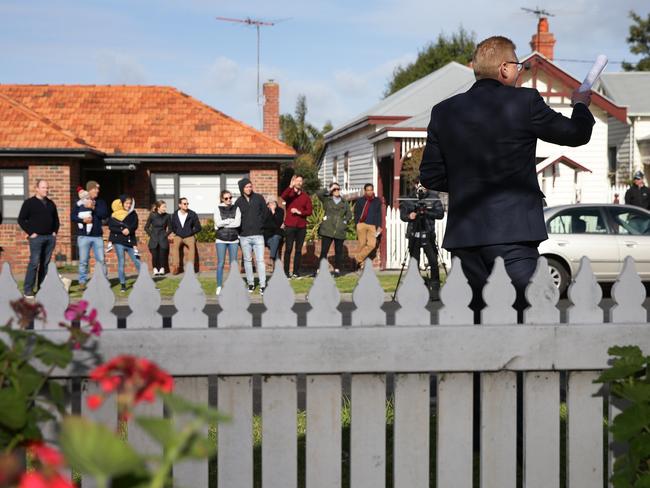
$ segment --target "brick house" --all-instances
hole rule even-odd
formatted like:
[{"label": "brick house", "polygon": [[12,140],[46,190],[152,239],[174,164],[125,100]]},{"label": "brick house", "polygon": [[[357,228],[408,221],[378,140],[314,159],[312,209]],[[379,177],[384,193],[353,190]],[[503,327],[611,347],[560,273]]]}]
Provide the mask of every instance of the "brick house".
[{"label": "brick house", "polygon": [[[158,199],[167,200],[169,213],[177,209],[176,200],[182,196],[189,198],[191,208],[203,219],[211,218],[221,189],[227,188],[239,196],[237,181],[244,176],[250,176],[257,192],[267,195],[277,195],[279,165],[294,160],[295,151],[279,140],[279,85],[270,82],[265,84],[264,128],[262,132],[240,122],[172,87],[157,86],[33,85],[0,85],[0,210],[4,216],[0,231],[1,260],[10,262],[18,275],[26,268],[29,252],[25,234],[15,222],[22,202],[32,194],[35,181],[40,178],[48,179],[52,198],[58,206],[61,226],[54,255],[59,262],[72,262],[77,256],[69,214],[77,198],[75,188],[89,180],[97,180],[101,186],[101,197],[109,204],[123,192],[134,195],[140,222],[140,237],[151,203]],[[115,254],[107,256],[110,269],[115,269]],[[142,252],[143,258],[148,260],[149,252]]]}]

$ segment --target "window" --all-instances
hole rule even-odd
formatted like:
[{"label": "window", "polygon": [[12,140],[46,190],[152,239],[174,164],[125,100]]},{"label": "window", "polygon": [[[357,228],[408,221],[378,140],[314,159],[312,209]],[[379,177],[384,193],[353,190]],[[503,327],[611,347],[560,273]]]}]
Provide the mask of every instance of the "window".
[{"label": "window", "polygon": [[348,191],[349,187],[349,154],[347,151],[344,156],[344,161],[343,168],[344,172],[343,181],[343,189]]},{"label": "window", "polygon": [[219,202],[219,194],[221,190],[221,179],[220,175],[201,176],[197,175],[181,175],[179,178],[179,198],[184,197],[188,199],[190,208],[199,214],[212,214]]},{"label": "window", "polygon": [[573,208],[564,211],[553,217],[547,224],[548,232],[554,234],[607,234],[608,232],[603,214],[599,208]]},{"label": "window", "polygon": [[0,208],[4,223],[13,223],[17,222],[18,215],[23,202],[27,196],[27,170],[2,170],[0,173]]},{"label": "window", "polygon": [[610,173],[615,173],[617,169],[617,147],[615,146],[612,146],[608,147],[608,168]]},{"label": "window", "polygon": [[613,218],[615,231],[619,234],[624,235],[650,235],[650,216],[644,212],[626,208],[609,207],[608,209]]},{"label": "window", "polygon": [[152,181],[153,191],[155,200],[164,200],[170,213],[176,210],[178,199],[184,197],[188,199],[190,208],[200,215],[207,216],[212,215],[219,202],[220,193],[222,189],[228,189],[236,199],[240,195],[238,181],[247,174],[229,173],[209,175],[189,174],[152,174]]},{"label": "window", "polygon": [[338,157],[334,157],[333,161],[332,172],[332,180],[333,182],[337,182],[338,170]]}]

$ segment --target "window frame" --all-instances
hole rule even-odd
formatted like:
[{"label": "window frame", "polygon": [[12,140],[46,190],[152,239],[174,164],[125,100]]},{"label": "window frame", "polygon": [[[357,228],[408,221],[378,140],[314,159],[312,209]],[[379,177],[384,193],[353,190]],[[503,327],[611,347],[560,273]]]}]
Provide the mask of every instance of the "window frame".
[{"label": "window frame", "polygon": [[349,191],[349,180],[350,182],[349,167],[350,159],[349,152],[345,152],[344,156],[343,167],[343,189],[347,191],[348,189]]},{"label": "window frame", "polygon": [[623,234],[619,232],[619,225],[623,225],[616,219],[616,215],[617,209],[621,211],[617,213],[625,213],[622,211],[626,211],[632,213],[637,213],[648,218],[650,218],[645,211],[641,208],[630,208],[627,206],[613,207],[615,206],[609,206],[604,208],[607,215],[610,220],[610,224],[612,229],[612,234],[619,236],[646,236],[649,234]]},{"label": "window frame", "polygon": [[[18,222],[17,216],[14,218],[7,218],[5,214],[5,200],[18,201],[23,201],[28,198],[29,192],[28,169],[11,168],[7,169],[2,168],[0,171],[0,211],[2,214],[2,224],[17,224]],[[2,179],[6,175],[21,175],[23,178],[23,195],[16,195],[6,196],[3,194]]]},{"label": "window frame", "polygon": [[[170,214],[177,210],[178,199],[182,196],[186,198],[192,197],[188,195],[180,195],[180,178],[184,176],[198,176],[219,177],[220,185],[221,190],[226,189],[227,178],[235,175],[239,179],[246,177],[250,177],[250,173],[245,173],[234,171],[226,171],[219,173],[191,172],[174,173],[172,172],[159,172],[151,173],[152,199],[151,204],[161,198],[168,198],[173,195],[165,194],[158,195],[156,192],[156,180],[159,178],[168,178],[173,177],[174,181],[174,193],[173,197],[174,205],[174,209],[167,209]],[[209,218],[213,216],[213,213],[196,213],[201,218]],[[219,200],[219,195],[216,195],[216,199]]]},{"label": "window frame", "polygon": [[[546,221],[546,228],[549,235],[585,235],[594,236],[601,235],[605,236],[610,235],[616,235],[610,220],[610,215],[603,207],[595,206],[579,206],[581,207],[566,208],[555,213]],[[550,222],[555,219],[567,215],[571,217],[570,213],[578,211],[583,212],[588,212],[593,210],[597,211],[600,215],[607,231],[603,233],[599,232],[590,232],[578,233],[574,232],[560,233],[555,233],[551,232]]]},{"label": "window frame", "polygon": [[334,156],[333,158],[332,175],[332,182],[334,182],[338,183],[338,156]]}]

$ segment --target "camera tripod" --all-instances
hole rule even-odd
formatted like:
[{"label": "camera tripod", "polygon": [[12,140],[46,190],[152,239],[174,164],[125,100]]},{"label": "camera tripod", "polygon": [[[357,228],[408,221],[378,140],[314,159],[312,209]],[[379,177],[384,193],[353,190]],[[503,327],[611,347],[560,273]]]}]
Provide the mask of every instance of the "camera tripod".
[{"label": "camera tripod", "polygon": [[[404,270],[411,257],[415,257],[419,268],[421,250],[424,250],[429,266],[429,273],[423,277],[426,287],[432,292],[434,283],[433,276],[434,272],[439,273],[439,271],[437,263],[441,263],[443,267],[445,278],[448,273],[445,263],[440,257],[439,248],[436,239],[430,240],[429,237],[430,233],[426,231],[426,207],[423,205],[417,205],[415,210],[416,214],[416,218],[408,237],[408,245],[403,258],[397,283],[391,301],[395,301]],[[433,264],[428,256],[434,256],[436,265]],[[438,289],[439,287],[439,278],[438,281]]]}]

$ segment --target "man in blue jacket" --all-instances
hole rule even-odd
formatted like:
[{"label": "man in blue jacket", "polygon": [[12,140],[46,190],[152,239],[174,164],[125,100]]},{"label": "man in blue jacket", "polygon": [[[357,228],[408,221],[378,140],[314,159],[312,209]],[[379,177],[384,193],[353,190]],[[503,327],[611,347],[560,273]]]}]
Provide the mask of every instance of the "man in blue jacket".
[{"label": "man in blue jacket", "polygon": [[102,226],[102,221],[106,220],[109,216],[108,208],[104,200],[98,198],[100,190],[100,186],[98,182],[91,180],[86,183],[86,189],[89,197],[84,205],[80,205],[76,204],[72,210],[71,219],[77,231],[77,246],[79,254],[79,283],[81,291],[85,289],[88,278],[88,264],[90,253],[90,249],[92,248],[96,264],[102,266],[105,275],[107,272],[104,257],[104,248]]},{"label": "man in blue jacket", "polygon": [[549,108],[536,89],[516,87],[522,64],[518,61],[512,40],[496,35],[479,43],[475,51],[472,64],[477,81],[468,91],[445,100],[433,107],[420,169],[420,180],[426,188],[449,193],[448,219],[443,246],[461,260],[463,269],[474,292],[472,307],[477,313],[483,305],[481,292],[497,256],[503,257],[507,271],[517,291],[515,306],[520,312],[526,305],[524,291],[535,269],[538,256],[537,245],[547,237],[543,213],[543,195],[538,185],[535,164],[537,138],[559,145],[579,146],[589,142],[594,121],[589,109],[590,93],[573,92],[571,99],[573,114],[568,118]]},{"label": "man in blue jacket", "polygon": [[362,269],[365,260],[374,250],[377,244],[377,238],[381,232],[382,218],[382,200],[375,196],[373,184],[368,183],[364,185],[364,192],[363,196],[357,199],[354,206],[354,216],[356,224],[357,238],[359,245],[359,249],[355,258],[358,269]]}]

